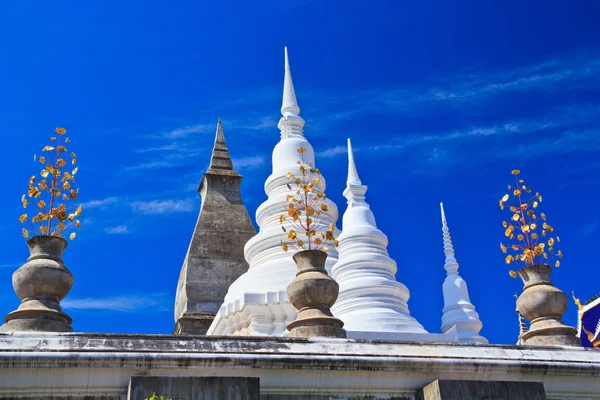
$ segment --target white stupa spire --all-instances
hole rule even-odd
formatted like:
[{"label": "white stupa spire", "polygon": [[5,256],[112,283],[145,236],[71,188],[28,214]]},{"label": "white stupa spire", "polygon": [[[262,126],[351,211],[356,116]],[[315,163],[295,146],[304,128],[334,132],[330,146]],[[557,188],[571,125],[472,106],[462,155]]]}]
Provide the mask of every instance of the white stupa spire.
[{"label": "white stupa spire", "polygon": [[297,103],[295,92],[292,79],[287,48],[286,46],[284,50],[285,56],[285,70],[284,83],[283,98],[281,112],[283,116],[289,115],[298,116],[300,113],[300,109]]},{"label": "white stupa spire", "polygon": [[286,137],[290,135],[302,135],[305,122],[299,115],[300,113],[300,109],[297,102],[295,91],[292,79],[287,47],[285,47],[285,68],[283,96],[281,111],[282,117],[278,125],[281,132],[282,137]]},{"label": "white stupa spire", "polygon": [[356,168],[350,140],[348,138],[348,152],[349,164],[347,184],[344,195],[348,201],[348,207],[343,217],[343,231],[339,238],[339,259],[332,269],[332,275],[340,287],[339,297],[332,308],[333,314],[344,322],[348,338],[393,339],[396,334],[427,334],[423,327],[411,316],[407,304],[410,294],[405,285],[396,281],[397,264],[389,257],[387,250],[388,238],[377,227],[373,213],[365,200],[366,186],[362,185]]},{"label": "white stupa spire", "polygon": [[[272,155],[272,172],[265,182],[265,191],[268,197],[256,210],[256,221],[259,227],[259,233],[249,240],[244,247],[245,258],[249,265],[249,270],[231,285],[219,313],[208,331],[208,335],[262,335],[279,336],[285,333],[287,324],[295,320],[297,311],[287,299],[286,289],[295,276],[297,267],[292,258],[293,251],[285,252],[281,249],[281,240],[287,240],[287,234],[282,231],[279,219],[287,202],[285,197],[291,193],[287,186],[290,181],[286,176],[288,172],[299,174],[297,161],[316,166],[314,149],[303,135],[304,120],[299,116],[300,110],[298,106],[290,71],[289,60],[286,47],[285,54],[285,68],[283,98],[281,111],[282,115],[278,125],[281,132],[281,139],[274,149]],[[336,223],[338,216],[337,205],[328,199],[327,204],[329,211],[314,229],[318,231],[326,231],[330,223]],[[329,272],[337,260],[337,250],[330,245],[326,266]],[[326,188],[326,179],[322,176],[318,188],[324,192]],[[302,147],[306,151],[301,155],[297,150]],[[243,246],[243,242],[233,244]]]},{"label": "white stupa spire", "polygon": [[356,185],[361,185],[361,181],[358,175],[354,159],[353,151],[351,141],[348,137],[348,157],[349,161],[348,172],[347,186]]},{"label": "white stupa spire", "polygon": [[445,258],[445,262],[444,267],[446,271],[447,275],[443,285],[444,306],[442,320],[442,331],[445,332],[455,327],[458,333],[460,343],[488,344],[488,340],[478,334],[483,326],[478,314],[470,300],[466,283],[458,273],[459,266],[455,256],[451,238],[443,206],[440,202],[442,222],[443,239]]}]

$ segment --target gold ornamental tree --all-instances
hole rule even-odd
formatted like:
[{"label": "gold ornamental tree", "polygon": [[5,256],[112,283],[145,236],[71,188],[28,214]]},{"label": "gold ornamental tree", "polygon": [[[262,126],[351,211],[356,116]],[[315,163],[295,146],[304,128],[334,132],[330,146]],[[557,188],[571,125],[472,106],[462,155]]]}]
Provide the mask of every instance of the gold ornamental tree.
[{"label": "gold ornamental tree", "polygon": [[[286,198],[285,213],[280,216],[280,221],[283,231],[287,233],[288,241],[282,241],[281,246],[285,252],[291,247],[300,250],[319,250],[327,252],[330,244],[337,246],[338,242],[333,233],[335,228],[334,224],[330,223],[326,232],[317,232],[315,228],[319,226],[324,219],[329,219],[325,193],[318,189],[321,182],[321,174],[319,169],[314,167],[310,162],[304,163],[305,148],[301,147],[297,150],[301,157],[301,161],[298,161],[298,173],[288,172],[286,176],[291,183],[286,184],[290,192]],[[288,222],[292,225],[292,229],[287,229],[282,225]]]},{"label": "gold ornamental tree", "polygon": [[[520,176],[520,170],[513,170],[512,174],[515,178],[515,183],[508,186],[508,193],[503,196],[499,202],[500,209],[510,211],[510,219],[502,222],[506,241],[500,243],[501,251],[506,255],[505,260],[507,264],[514,264],[522,268],[538,264],[552,264],[559,268],[563,253],[556,247],[561,240],[554,232],[554,228],[548,223],[546,214],[540,211],[540,205],[543,201],[540,192],[534,192],[528,187]],[[517,276],[515,271],[511,269],[510,274],[513,278]]]},{"label": "gold ornamental tree", "polygon": [[23,235],[26,239],[32,235],[62,237],[67,234],[72,241],[76,236],[74,230],[80,228],[80,222],[78,218],[82,211],[82,206],[73,204],[78,197],[79,189],[75,187],[75,176],[78,170],[77,163],[77,155],[73,152],[69,152],[66,146],[70,141],[64,128],[59,127],[55,129],[57,135],[50,138],[51,143],[43,147],[41,156],[34,155],[34,162],[38,161],[43,167],[38,176],[34,175],[30,177],[27,194],[22,196],[22,207],[31,212],[20,215],[19,221],[27,226],[21,230]]}]

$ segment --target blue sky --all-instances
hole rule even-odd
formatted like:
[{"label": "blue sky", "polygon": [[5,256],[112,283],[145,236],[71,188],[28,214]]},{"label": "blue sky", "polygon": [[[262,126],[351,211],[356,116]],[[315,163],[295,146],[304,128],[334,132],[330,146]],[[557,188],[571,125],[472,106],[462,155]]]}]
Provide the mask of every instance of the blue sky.
[{"label": "blue sky", "polygon": [[[20,233],[20,197],[39,164],[32,164],[32,155],[43,147],[56,126],[66,126],[79,160],[80,199],[84,203],[83,228],[64,256],[76,282],[64,305],[77,332],[170,333],[173,327],[173,303],[178,276],[201,204],[196,189],[209,160],[217,119],[221,117],[235,167],[244,175],[243,196],[251,215],[266,197],[262,186],[270,171],[270,152],[279,139],[278,122],[283,80],[283,47],[288,45],[297,97],[306,123],[305,134],[318,152],[317,162],[328,181],[328,195],[344,210],[343,192],[346,176],[345,138],[352,137],[358,168],[380,228],[390,237],[389,252],[399,265],[398,278],[411,289],[410,311],[430,332],[440,332],[444,272],[439,202],[443,200],[461,271],[484,325],[482,332],[492,343],[515,343],[518,330],[513,294],[521,290],[522,282],[510,278],[498,244],[503,238],[502,215],[497,203],[512,179],[509,171],[519,167],[527,184],[544,195],[543,208],[562,240],[563,266],[553,272],[553,282],[567,293],[573,290],[584,300],[597,293],[595,250],[600,232],[597,198],[600,193],[600,29],[596,20],[600,6],[594,2],[490,2],[320,1],[251,2],[133,1],[75,2],[5,2],[0,7],[3,16],[0,67],[0,113],[5,151],[4,195],[0,201],[0,315],[16,309],[19,302],[11,286],[11,273],[28,258],[28,251]],[[571,303],[565,321],[576,324],[576,307]]]}]

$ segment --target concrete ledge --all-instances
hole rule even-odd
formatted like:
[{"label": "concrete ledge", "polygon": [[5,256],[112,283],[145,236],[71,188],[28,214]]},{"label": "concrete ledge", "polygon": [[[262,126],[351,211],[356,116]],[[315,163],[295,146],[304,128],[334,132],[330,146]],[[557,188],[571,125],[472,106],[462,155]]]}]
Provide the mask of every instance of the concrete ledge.
[{"label": "concrete ledge", "polygon": [[[417,390],[436,380],[522,381],[543,382],[548,399],[600,399],[600,352],[594,349],[572,348],[479,345],[355,340],[349,339],[308,339],[261,337],[236,337],[149,335],[70,334],[15,333],[0,335],[0,396],[33,397],[39,394],[46,394],[39,397],[86,395],[91,396],[125,396],[131,376],[163,376],[168,377],[201,376],[260,377],[261,395],[301,395],[359,398],[366,396],[377,398],[413,398]],[[51,396],[46,392],[52,387]]]}]

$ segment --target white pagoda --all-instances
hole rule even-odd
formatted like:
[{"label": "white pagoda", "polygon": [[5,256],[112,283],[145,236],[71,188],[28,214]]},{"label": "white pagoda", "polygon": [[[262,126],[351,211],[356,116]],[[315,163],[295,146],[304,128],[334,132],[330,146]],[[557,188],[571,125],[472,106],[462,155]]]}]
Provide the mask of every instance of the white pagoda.
[{"label": "white pagoda", "polygon": [[[259,232],[247,242],[244,249],[245,257],[250,269],[231,285],[222,305],[207,333],[209,335],[266,335],[279,336],[286,333],[287,324],[295,320],[297,311],[287,299],[286,289],[295,276],[297,268],[290,252],[284,252],[281,248],[281,241],[287,238],[280,225],[279,218],[285,211],[286,197],[289,193],[287,173],[291,171],[296,172],[301,156],[297,151],[301,146],[307,150],[302,156],[304,163],[310,163],[316,166],[313,147],[304,136],[303,129],[305,122],[300,116],[300,109],[297,102],[286,47],[285,52],[285,73],[281,117],[278,126],[281,132],[281,140],[274,148],[272,156],[272,173],[265,182],[265,189],[268,199],[257,208],[256,221],[259,227]],[[330,223],[336,223],[338,216],[337,207],[331,200],[327,200],[329,211],[316,228],[317,231],[326,231]],[[337,251],[331,247],[327,260],[326,267],[329,272],[337,260]],[[325,192],[326,184],[323,176],[318,188]]]},{"label": "white pagoda", "polygon": [[343,216],[343,229],[339,239],[339,259],[332,269],[333,278],[337,281],[340,287],[339,297],[332,309],[335,316],[344,322],[344,328],[349,338],[400,340],[457,342],[458,339],[454,331],[449,330],[446,335],[429,334],[417,320],[410,315],[408,304],[410,293],[407,287],[396,279],[397,265],[387,252],[388,238],[377,226],[374,215],[365,197],[367,186],[362,184],[357,171],[350,139],[348,139],[348,171],[347,186],[343,193],[349,204]]}]

